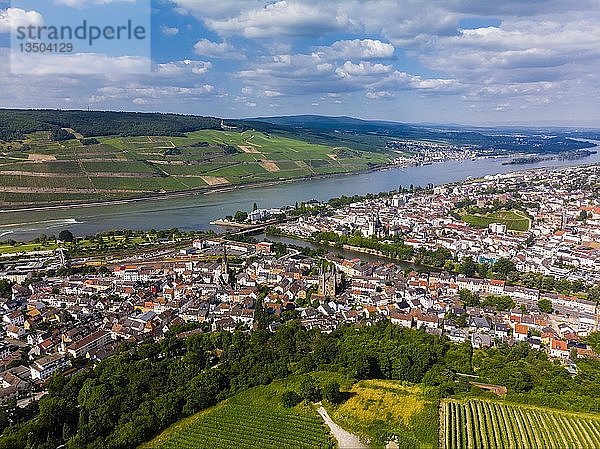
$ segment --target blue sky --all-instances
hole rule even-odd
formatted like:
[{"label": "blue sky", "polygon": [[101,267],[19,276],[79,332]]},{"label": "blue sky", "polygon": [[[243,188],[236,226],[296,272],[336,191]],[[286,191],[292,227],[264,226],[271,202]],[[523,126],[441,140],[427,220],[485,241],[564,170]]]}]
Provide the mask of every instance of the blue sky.
[{"label": "blue sky", "polygon": [[[151,7],[152,29],[151,56],[138,48],[120,47],[121,54],[90,53],[73,55],[69,58],[43,57],[34,67],[29,59],[16,62],[25,72],[17,76],[7,70],[0,74],[0,107],[82,108],[174,112],[233,117],[302,114],[349,115],[355,117],[413,122],[588,126],[600,126],[600,76],[600,3],[596,0],[561,1],[543,0],[489,2],[477,0],[329,0],[323,3],[312,0],[218,0],[14,0],[12,4],[0,0],[0,64],[7,68],[9,33],[18,24],[51,24],[59,17],[79,17],[92,3],[99,13],[90,14],[98,20],[117,23],[137,8],[139,21],[145,8]],[[144,70],[152,63],[153,71]]]}]

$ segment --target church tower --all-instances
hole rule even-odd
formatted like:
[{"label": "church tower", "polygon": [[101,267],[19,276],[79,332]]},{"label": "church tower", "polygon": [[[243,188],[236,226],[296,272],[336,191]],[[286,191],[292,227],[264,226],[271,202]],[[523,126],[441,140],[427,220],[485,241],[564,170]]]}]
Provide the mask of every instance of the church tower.
[{"label": "church tower", "polygon": [[339,281],[339,276],[335,265],[327,262],[323,260],[319,273],[319,289],[318,293],[326,298],[333,299],[335,298]]},{"label": "church tower", "polygon": [[230,281],[230,273],[229,269],[226,244],[224,244],[223,247],[223,258],[221,268],[221,280],[224,285],[228,285]]}]

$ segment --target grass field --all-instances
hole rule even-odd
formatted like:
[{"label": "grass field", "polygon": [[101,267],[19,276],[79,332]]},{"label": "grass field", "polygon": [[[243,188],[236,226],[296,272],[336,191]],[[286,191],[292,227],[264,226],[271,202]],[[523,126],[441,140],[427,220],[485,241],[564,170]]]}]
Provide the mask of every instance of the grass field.
[{"label": "grass field", "polygon": [[363,380],[353,386],[349,391],[350,395],[349,399],[336,408],[330,413],[332,417],[339,425],[371,442],[372,447],[383,447],[389,438],[396,439],[400,448],[424,448],[432,449],[438,447],[438,401],[430,391],[418,385],[407,384],[396,381],[376,380]]},{"label": "grass field", "polygon": [[374,166],[391,162],[387,155],[375,152],[366,152],[309,143],[299,140],[251,131],[239,132],[231,131],[204,130],[188,133],[183,137],[155,136],[125,137],[98,137],[98,144],[84,145],[77,139],[60,142],[51,141],[47,132],[32,133],[22,142],[0,142],[0,193],[0,205],[47,203],[58,203],[68,201],[88,201],[91,194],[97,200],[142,196],[146,194],[204,188],[209,185],[200,176],[210,176],[224,180],[221,184],[241,184],[365,170]]},{"label": "grass field", "polygon": [[574,413],[552,409],[504,403],[497,401],[471,399],[466,401],[450,400],[443,401],[440,408],[441,439],[440,449],[481,448],[509,448],[513,449],[528,448],[532,449],[541,448],[600,448],[600,416]]},{"label": "grass field", "polygon": [[15,244],[17,245],[0,244],[0,255],[9,254],[26,253],[30,252],[47,251],[52,251],[59,247],[55,242],[52,242],[47,244],[35,243]]},{"label": "grass field", "polygon": [[140,449],[247,449],[259,448],[270,449],[305,449],[333,448],[335,443],[317,412],[308,406],[301,404],[293,408],[286,408],[281,405],[281,394],[287,389],[292,388],[300,381],[300,375],[284,380],[275,382],[268,386],[257,387],[243,392],[216,406],[196,414],[173,425],[151,441],[141,446]]},{"label": "grass field", "polygon": [[484,215],[466,214],[460,214],[463,221],[474,227],[483,228],[487,227],[492,223],[506,224],[508,230],[520,232],[525,232],[529,230],[531,225],[529,217],[523,212],[516,210],[512,210],[510,211],[499,211]]},{"label": "grass field", "polygon": [[[98,236],[91,238],[80,238],[73,242],[61,242],[51,239],[41,242],[28,242],[24,243],[5,241],[0,243],[0,256],[4,255],[19,254],[43,251],[52,251],[60,247],[64,248],[72,254],[94,254],[110,251],[129,249],[145,245],[157,244],[158,238],[155,234],[147,233],[143,233],[126,238],[122,235]],[[10,235],[4,237],[7,239]]]}]

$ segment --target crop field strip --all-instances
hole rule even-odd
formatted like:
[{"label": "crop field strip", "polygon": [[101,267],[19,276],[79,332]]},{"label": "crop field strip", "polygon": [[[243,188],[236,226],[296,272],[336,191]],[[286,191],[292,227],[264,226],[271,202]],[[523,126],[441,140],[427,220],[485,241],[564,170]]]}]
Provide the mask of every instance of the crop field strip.
[{"label": "crop field strip", "polygon": [[443,425],[440,445],[440,449],[494,449],[498,448],[515,449],[534,449],[542,447],[552,449],[595,449],[600,447],[600,416],[543,408],[485,400],[472,399],[467,401],[451,400],[443,401],[440,407],[440,421]]},{"label": "crop field strip", "polygon": [[254,448],[278,449],[315,448],[333,448],[333,442],[327,434],[323,422],[316,416],[306,415],[280,409],[259,406],[230,403],[226,403],[201,415],[195,420],[178,431],[163,438],[159,437],[151,442],[149,447],[157,449],[181,449],[193,447],[197,449]]}]

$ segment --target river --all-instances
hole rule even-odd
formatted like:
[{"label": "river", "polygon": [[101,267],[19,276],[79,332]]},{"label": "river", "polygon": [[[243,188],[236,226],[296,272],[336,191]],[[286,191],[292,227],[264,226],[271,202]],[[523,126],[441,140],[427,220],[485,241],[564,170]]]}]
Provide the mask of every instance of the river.
[{"label": "river", "polygon": [[76,235],[89,235],[112,229],[166,229],[176,227],[182,230],[192,230],[219,229],[209,224],[214,220],[234,213],[238,210],[250,210],[255,202],[261,208],[279,207],[313,199],[324,201],[337,196],[373,193],[397,189],[401,185],[407,187],[411,184],[424,186],[430,183],[437,185],[487,175],[535,168],[567,166],[600,163],[600,147],[593,147],[598,153],[576,160],[554,160],[524,165],[501,165],[508,159],[498,158],[444,162],[430,165],[402,168],[395,167],[384,170],[287,183],[271,186],[206,193],[181,197],[146,200],[133,203],[36,211],[0,211],[0,239],[30,240],[42,234],[57,234],[64,229],[68,229]]},{"label": "river", "polygon": [[330,247],[326,245],[318,244],[303,240],[280,236],[274,236],[261,233],[261,234],[251,236],[259,241],[270,240],[268,241],[277,242],[302,248],[309,248],[315,250],[323,250],[326,252],[332,253],[338,257],[351,260],[357,258],[364,262],[378,262],[386,263],[390,262],[395,264],[406,270],[425,271],[441,271],[439,269],[416,264],[409,262],[401,261],[350,249]]}]

